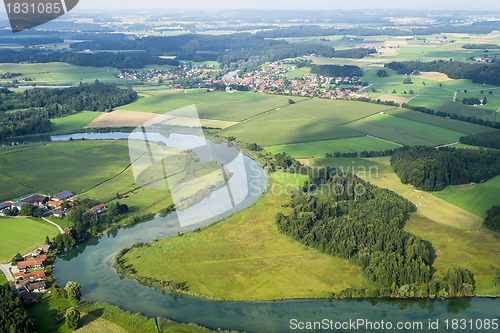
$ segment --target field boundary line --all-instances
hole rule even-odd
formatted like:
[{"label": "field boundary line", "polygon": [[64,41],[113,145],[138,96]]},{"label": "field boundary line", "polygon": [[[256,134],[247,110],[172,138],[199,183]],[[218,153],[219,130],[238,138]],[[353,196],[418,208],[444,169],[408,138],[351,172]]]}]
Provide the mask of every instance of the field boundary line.
[{"label": "field boundary line", "polygon": [[401,108],[399,107],[390,107],[392,108],[382,110],[372,114],[358,118],[354,120],[353,120],[343,123],[337,125],[341,126],[345,125],[358,121],[374,116],[378,114],[380,114],[380,112],[387,112],[393,110]]},{"label": "field boundary line", "polygon": [[[286,104],[278,106],[277,106],[273,108],[269,109],[257,114],[253,115],[242,120],[238,123],[243,123],[254,118],[265,114],[274,110],[276,110],[279,108],[283,108],[287,106],[294,105],[292,104]],[[307,101],[310,99],[303,99],[305,100],[300,100],[294,103],[295,104]]]},{"label": "field boundary line", "polygon": [[359,132],[360,131],[352,130],[360,133],[362,134],[358,136],[352,136],[340,138],[328,139],[317,140],[303,141],[294,142],[275,144],[271,145],[267,145],[263,146],[264,148],[267,147],[273,147],[286,145],[295,144],[299,144],[315,142],[332,141],[340,140],[357,138],[361,138],[366,136],[366,133]]},{"label": "field boundary line", "polygon": [[366,134],[366,136],[371,138],[375,139],[389,143],[397,145],[401,147],[405,146],[402,144],[387,140],[380,138],[370,135]]},{"label": "field boundary line", "polygon": [[460,143],[458,142],[452,142],[454,143],[442,144],[444,145],[435,146],[435,148],[439,148],[453,145]]}]

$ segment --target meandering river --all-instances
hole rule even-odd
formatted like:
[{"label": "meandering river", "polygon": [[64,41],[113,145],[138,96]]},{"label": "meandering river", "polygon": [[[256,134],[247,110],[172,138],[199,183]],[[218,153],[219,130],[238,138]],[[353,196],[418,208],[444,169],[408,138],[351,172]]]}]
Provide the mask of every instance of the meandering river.
[{"label": "meandering river", "polygon": [[[494,332],[500,329],[470,329],[470,322],[474,326],[485,323],[476,320],[493,319],[500,321],[500,300],[487,298],[464,298],[445,300],[353,300],[349,301],[307,300],[292,300],[269,302],[220,302],[176,295],[141,285],[135,280],[121,279],[112,267],[113,258],[116,252],[138,241],[146,242],[204,226],[244,208],[255,202],[266,187],[266,173],[251,159],[244,155],[243,159],[247,183],[251,185],[245,198],[233,208],[198,224],[181,227],[176,213],[133,226],[105,234],[98,238],[93,238],[61,254],[56,260],[53,274],[58,284],[62,286],[68,281],[76,281],[82,285],[82,298],[95,302],[101,301],[116,305],[127,311],[138,312],[150,317],[162,316],[180,322],[193,322],[214,329],[220,328],[250,332],[292,332],[290,321],[294,319],[298,321],[319,321],[326,319],[336,322],[346,322],[364,319],[370,321],[374,327],[382,321],[392,323],[394,329],[399,321],[411,326],[420,323],[424,329],[410,329],[406,332],[446,332],[446,319],[451,329],[452,319],[474,320],[467,323],[467,329],[454,329],[458,332]],[[226,163],[228,156],[234,156],[238,151],[226,143],[216,144],[210,142],[211,159]],[[107,133],[87,134],[83,135],[88,139],[119,139],[128,137],[128,133]],[[187,209],[198,215],[211,209],[205,200]],[[367,332],[371,330],[362,325],[355,331],[352,324],[347,327],[344,323],[344,328],[336,331],[352,331]],[[52,140],[66,140],[80,138],[81,134],[53,137]],[[428,329],[429,320],[433,323],[439,320],[438,329]],[[216,197],[226,188],[221,188],[211,194]],[[229,179],[230,186],[233,179]]]}]

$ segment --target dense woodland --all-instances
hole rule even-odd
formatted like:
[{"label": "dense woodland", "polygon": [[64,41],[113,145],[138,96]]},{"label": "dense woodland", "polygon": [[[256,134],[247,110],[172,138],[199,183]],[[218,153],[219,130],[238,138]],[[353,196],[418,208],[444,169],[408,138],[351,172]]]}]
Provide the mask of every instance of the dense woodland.
[{"label": "dense woodland", "polygon": [[[6,88],[0,89],[0,139],[10,137],[50,132],[50,119],[56,118],[84,110],[95,111],[107,111],[114,107],[132,103],[137,97],[137,93],[130,89],[122,89],[112,85],[96,83],[92,85],[83,84],[79,86],[61,89],[28,89],[21,93],[14,93]],[[20,110],[15,112],[1,112],[9,110]]]},{"label": "dense woodland", "polygon": [[[386,189],[378,188],[352,175],[338,175],[333,169],[318,174],[303,186],[292,198],[289,205],[293,209],[289,216],[280,213],[275,217],[280,232],[284,233],[306,245],[314,247],[325,253],[352,260],[359,264],[369,279],[389,288],[393,283],[397,286],[427,282],[431,279],[432,250],[429,245],[417,237],[406,232],[402,229],[411,212],[417,208],[408,200]],[[327,187],[332,191],[324,191]]]},{"label": "dense woodland", "polygon": [[278,212],[276,219],[278,230],[305,245],[313,247],[324,253],[341,257],[360,265],[365,275],[382,287],[367,289],[347,289],[337,294],[330,293],[329,297],[341,298],[364,297],[431,297],[468,296],[475,295],[475,282],[472,273],[462,268],[450,269],[444,278],[432,277],[435,253],[430,243],[403,230],[410,213],[416,211],[416,206],[406,199],[387,189],[380,188],[349,174],[340,174],[336,168],[318,169],[304,185],[292,197],[288,206],[292,210],[288,216]]},{"label": "dense woodland", "polygon": [[480,43],[476,44],[466,44],[462,46],[462,48],[467,49],[484,49],[482,50],[489,49],[500,49],[500,45],[496,44]]},{"label": "dense woodland", "polygon": [[491,148],[500,149],[500,131],[496,130],[496,131],[487,132],[469,135],[468,136],[460,137],[460,143],[476,146]]},{"label": "dense woodland", "polygon": [[436,191],[444,189],[447,185],[454,185],[465,184],[471,182],[480,183],[500,174],[500,152],[492,150],[474,149],[457,149],[449,147],[444,147],[437,149],[432,147],[420,146],[414,146],[407,150],[399,150],[391,157],[391,164],[402,183],[411,184],[416,187],[428,191]]},{"label": "dense woodland", "polygon": [[344,65],[311,65],[311,73],[318,74],[322,76],[331,77],[349,77],[356,76],[360,77],[363,76],[363,71],[358,66]]},{"label": "dense woodland", "polygon": [[340,50],[335,50],[334,57],[339,58],[355,58],[360,59],[366,56],[371,54],[376,53],[376,49],[372,48],[354,48],[350,49]]},{"label": "dense woodland", "polygon": [[36,332],[36,329],[34,323],[27,315],[25,311],[21,308],[19,300],[12,290],[9,284],[0,285],[0,332],[11,333],[9,332],[24,333]]},{"label": "dense woodland", "polygon": [[44,63],[53,62],[63,62],[80,66],[108,67],[121,68],[142,68],[147,65],[165,65],[180,66],[180,61],[173,59],[165,59],[142,52],[121,52],[119,53],[105,52],[89,54],[90,53],[78,53],[38,50],[39,49],[24,49],[20,51],[5,49],[0,51],[0,63],[7,63],[32,62]]},{"label": "dense woodland", "polygon": [[500,206],[493,206],[492,208],[487,211],[487,215],[483,223],[484,226],[490,229],[495,231],[500,232]]},{"label": "dense woodland", "polygon": [[482,83],[500,86],[500,64],[472,63],[467,63],[456,61],[436,60],[429,62],[413,61],[393,62],[383,65],[386,67],[394,70],[399,74],[410,74],[417,71],[432,72],[438,72],[443,73],[454,79],[469,79],[476,83]]}]

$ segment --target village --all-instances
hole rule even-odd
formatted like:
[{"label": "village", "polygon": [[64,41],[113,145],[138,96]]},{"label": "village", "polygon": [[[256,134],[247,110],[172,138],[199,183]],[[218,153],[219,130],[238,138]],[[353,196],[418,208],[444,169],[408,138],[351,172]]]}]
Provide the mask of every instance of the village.
[{"label": "village", "polygon": [[159,69],[151,69],[146,71],[130,70],[123,70],[117,74],[118,78],[133,80],[143,80],[147,82],[170,83],[171,89],[205,88],[209,91],[224,89],[227,93],[236,90],[251,90],[260,93],[334,99],[369,98],[369,92],[357,92],[364,87],[358,76],[346,77],[328,77],[315,74],[303,74],[301,78],[288,79],[289,72],[297,69],[297,66],[285,61],[277,61],[275,62],[267,62],[259,69],[241,75],[226,75],[222,77],[215,75],[211,67],[205,64],[183,65],[178,69],[173,70]]}]

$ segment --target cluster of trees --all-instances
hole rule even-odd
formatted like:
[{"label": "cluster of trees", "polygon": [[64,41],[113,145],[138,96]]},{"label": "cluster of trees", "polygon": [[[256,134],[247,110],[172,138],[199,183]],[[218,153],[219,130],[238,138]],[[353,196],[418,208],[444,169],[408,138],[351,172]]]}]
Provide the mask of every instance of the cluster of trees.
[{"label": "cluster of trees", "polygon": [[35,332],[36,328],[33,321],[29,318],[24,310],[20,306],[18,298],[12,290],[9,284],[0,285],[0,330],[3,332],[9,332],[24,333]]},{"label": "cluster of trees", "polygon": [[360,77],[363,76],[363,71],[358,66],[344,65],[311,65],[311,73],[316,74],[327,77],[349,77],[356,76]]},{"label": "cluster of trees", "polygon": [[36,62],[40,63],[57,62],[63,62],[80,66],[108,67],[121,68],[141,68],[147,65],[165,65],[180,66],[180,61],[173,59],[164,59],[157,56],[142,52],[125,52],[115,53],[111,52],[87,53],[77,53],[41,50],[33,49],[26,49],[19,51],[5,49],[0,51],[0,62]]},{"label": "cluster of trees", "polygon": [[414,146],[406,150],[400,150],[393,154],[391,160],[392,167],[403,183],[409,183],[420,189],[428,191],[437,191],[443,189],[449,185],[465,184],[471,182],[479,183],[494,177],[500,173],[500,152],[491,150],[473,149],[458,149],[447,147],[436,149],[432,147],[420,146]]},{"label": "cluster of trees", "polygon": [[470,98],[464,98],[462,99],[462,103],[466,105],[475,105],[486,104],[487,102],[487,100],[485,96],[483,100],[473,97],[468,97]]},{"label": "cluster of trees", "polygon": [[74,87],[62,89],[28,89],[21,93],[13,93],[6,88],[0,89],[0,111],[14,110],[16,109],[21,110],[13,113],[0,112],[0,139],[10,137],[49,132],[51,124],[50,119],[61,117],[72,113],[76,111],[88,110],[93,111],[104,111],[133,102],[137,97],[137,93],[130,89],[122,89],[112,85],[97,83],[92,85],[84,84]]},{"label": "cluster of trees", "polygon": [[292,208],[291,214],[286,216],[282,213],[277,213],[276,220],[279,231],[306,245],[328,254],[350,259],[361,266],[366,276],[371,280],[385,287],[427,283],[431,278],[431,266],[434,256],[431,246],[426,242],[402,229],[411,212],[417,208],[409,201],[391,191],[374,186],[355,176],[347,174],[339,174],[336,169],[326,169],[311,175],[310,182],[306,182],[292,198],[288,206]]},{"label": "cluster of trees", "polygon": [[460,137],[460,143],[476,146],[480,146],[490,148],[500,149],[500,131],[496,130],[495,131],[479,133],[466,136]]},{"label": "cluster of trees", "polygon": [[495,128],[500,129],[500,122],[485,120],[471,116],[465,116],[456,114],[452,114],[447,112],[441,111],[435,111],[431,109],[424,107],[420,106],[416,106],[404,103],[402,105],[403,108],[414,110],[420,112],[438,116],[440,117],[458,120],[466,122],[480,125]]},{"label": "cluster of trees", "polygon": [[487,211],[487,215],[484,221],[483,220],[483,225],[488,228],[495,231],[500,232],[500,206],[493,206],[492,208]]},{"label": "cluster of trees", "polygon": [[462,47],[462,48],[467,49],[500,49],[500,45],[496,44],[484,43],[475,44],[471,43],[472,44],[464,44]]},{"label": "cluster of trees", "polygon": [[378,77],[388,77],[389,75],[386,70],[380,69],[379,69],[376,74],[377,74]]},{"label": "cluster of trees", "polygon": [[334,57],[341,58],[355,58],[360,59],[366,56],[377,52],[375,48],[353,48],[351,49],[339,50],[335,50]]},{"label": "cluster of trees", "polygon": [[456,61],[436,60],[429,62],[413,61],[393,62],[383,65],[386,67],[394,70],[399,74],[410,74],[416,71],[420,71],[431,72],[431,71],[443,73],[454,79],[469,79],[476,83],[482,83],[500,86],[500,64],[467,63]]}]

